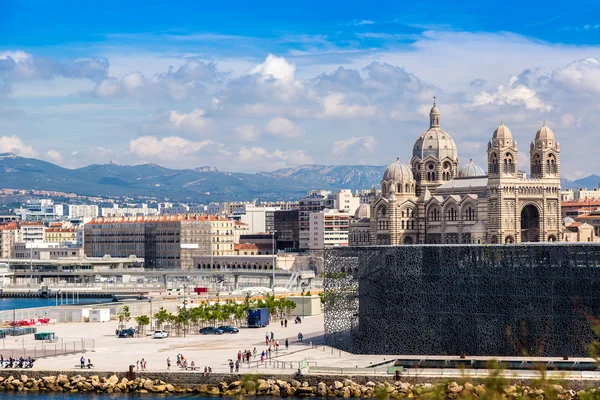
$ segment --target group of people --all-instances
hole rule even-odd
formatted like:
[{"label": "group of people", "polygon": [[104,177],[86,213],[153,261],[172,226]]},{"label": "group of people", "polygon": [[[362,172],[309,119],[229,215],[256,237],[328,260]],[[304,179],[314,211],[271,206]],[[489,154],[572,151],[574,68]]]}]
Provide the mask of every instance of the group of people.
[{"label": "group of people", "polygon": [[[183,369],[187,369],[189,368],[193,370],[196,370],[196,366],[194,361],[191,361],[189,365],[187,360],[183,354],[179,353],[178,353],[176,357],[176,365],[181,368]],[[204,376],[209,376],[212,372],[212,368],[210,367],[205,366],[204,369]],[[167,357],[166,364],[167,362],[167,369],[170,370],[171,366],[171,361],[170,357]]]},{"label": "group of people", "polygon": [[86,363],[86,359],[82,356],[80,359],[80,365],[81,369],[87,368],[89,369],[93,367],[93,365],[91,361],[91,359],[87,359],[87,365]]},{"label": "group of people", "polygon": [[145,359],[144,358],[140,359],[142,360],[136,361],[136,370],[139,371],[147,371],[147,363]]},{"label": "group of people", "polygon": [[32,359],[30,356],[26,358],[22,356],[18,359],[16,359],[11,356],[5,360],[3,356],[4,355],[0,355],[0,367],[9,368],[32,368],[35,361],[35,359]]}]

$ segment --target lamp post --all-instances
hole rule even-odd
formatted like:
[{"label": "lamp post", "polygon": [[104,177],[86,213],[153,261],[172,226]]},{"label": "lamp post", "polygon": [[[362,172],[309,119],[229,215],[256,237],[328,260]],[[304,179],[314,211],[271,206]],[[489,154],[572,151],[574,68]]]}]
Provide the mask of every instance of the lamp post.
[{"label": "lamp post", "polygon": [[301,295],[302,297],[302,316],[304,319],[304,308],[305,300],[304,298],[305,290],[303,287]]},{"label": "lamp post", "polygon": [[150,329],[152,332],[153,328],[152,329],[153,322],[153,317],[152,302],[152,298],[149,298],[150,310]]},{"label": "lamp post", "polygon": [[273,298],[275,295],[275,268],[276,264],[275,243],[275,234],[276,232],[273,228],[272,233],[272,253],[273,257],[272,266],[272,284]]},{"label": "lamp post", "polygon": [[186,299],[186,292],[187,286],[185,283],[183,286],[184,290],[183,309],[184,321],[183,331],[184,339],[186,336],[186,332],[187,318]]}]

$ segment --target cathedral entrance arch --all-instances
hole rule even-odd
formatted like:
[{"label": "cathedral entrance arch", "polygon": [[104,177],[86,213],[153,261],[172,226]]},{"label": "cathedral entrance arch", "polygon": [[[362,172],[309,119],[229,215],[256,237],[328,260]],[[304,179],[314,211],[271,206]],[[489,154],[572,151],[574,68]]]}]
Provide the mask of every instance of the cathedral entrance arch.
[{"label": "cathedral entrance arch", "polygon": [[539,230],[540,232],[540,215],[539,210],[534,204],[529,204],[522,208],[520,219],[521,221],[521,242],[540,242]]}]

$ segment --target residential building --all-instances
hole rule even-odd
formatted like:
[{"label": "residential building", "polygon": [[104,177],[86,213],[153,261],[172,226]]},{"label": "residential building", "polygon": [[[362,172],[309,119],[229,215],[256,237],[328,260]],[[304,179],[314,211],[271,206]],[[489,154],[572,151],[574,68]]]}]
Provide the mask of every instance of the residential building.
[{"label": "residential building", "polygon": [[13,222],[0,226],[0,258],[10,258],[12,254],[12,250],[14,245],[18,240],[19,236],[19,229],[16,223]]},{"label": "residential building", "polygon": [[120,207],[116,204],[113,205],[113,207],[103,207],[101,210],[101,216],[106,217],[123,217],[146,216],[151,216],[158,215],[158,209],[148,207],[147,204],[142,203],[134,207]]},{"label": "residential building", "polygon": [[258,248],[255,244],[251,243],[242,243],[240,244],[235,244],[234,251],[236,256],[249,256],[258,255]]},{"label": "residential building", "polygon": [[300,246],[299,241],[299,209],[293,210],[279,210],[274,212],[274,225],[276,241],[276,246],[278,250],[286,250],[290,251],[299,249]]},{"label": "residential building", "polygon": [[90,257],[101,257],[108,254],[114,257],[126,257],[133,255],[145,259],[145,267],[150,268],[192,268],[192,257],[211,254],[226,256],[234,254],[234,221],[219,216],[187,215],[171,215],[140,217],[110,218],[98,218],[85,225],[84,232],[84,244],[85,254]]},{"label": "residential building", "polygon": [[52,200],[48,199],[30,199],[18,209],[14,213],[19,216],[22,221],[52,221],[60,218],[64,215],[63,205],[54,204]]},{"label": "residential building", "polygon": [[44,243],[22,242],[18,242],[13,245],[12,256],[10,257],[15,259],[48,260],[53,260],[61,258],[80,258],[84,255],[83,248],[72,246],[68,246],[58,243]]},{"label": "residential building", "polygon": [[26,222],[24,221],[19,224],[19,242],[44,242],[45,238],[45,232],[46,228],[45,225],[40,222]]},{"label": "residential building", "polygon": [[598,188],[589,189],[585,188],[581,188],[574,190],[574,200],[588,200],[592,199],[596,200],[600,200],[600,184]]},{"label": "residential building", "polygon": [[240,243],[240,236],[249,234],[249,232],[248,225],[240,221],[236,220],[234,220],[234,243]]},{"label": "residential building", "polygon": [[563,219],[563,224],[561,241],[568,242],[590,242],[599,241],[600,235],[600,212],[596,211],[588,215],[585,215],[577,218],[577,220],[569,217]]},{"label": "residential building", "polygon": [[99,209],[98,205],[68,205],[68,217],[71,218],[91,218],[89,219],[95,218],[99,216]]},{"label": "residential building", "polygon": [[575,195],[573,189],[563,189],[561,192],[561,202],[571,201],[575,200]]},{"label": "residential building", "polygon": [[77,229],[73,228],[46,228],[45,233],[45,242],[54,243],[77,243]]},{"label": "residential building", "polygon": [[361,198],[359,196],[355,196],[350,190],[346,189],[341,189],[336,195],[337,199],[336,200],[336,208],[341,212],[350,214],[354,214],[357,208],[359,207]]},{"label": "residential building", "polygon": [[240,207],[236,213],[231,214],[232,218],[237,218],[248,226],[248,231],[250,234],[262,232],[272,233],[274,229],[274,212],[278,210],[276,207],[258,207],[252,204],[245,204],[242,209]]},{"label": "residential building", "polygon": [[299,248],[303,250],[309,249],[310,245],[309,220],[310,214],[313,212],[318,212],[327,208],[330,209],[335,209],[337,197],[329,191],[321,190],[310,191],[304,198],[299,200]]},{"label": "residential building", "polygon": [[161,215],[168,214],[185,214],[189,213],[189,207],[184,205],[179,205],[177,206],[173,206],[169,207],[159,208],[160,212]]},{"label": "residential building", "polygon": [[561,203],[561,219],[568,217],[575,218],[579,216],[589,214],[594,211],[600,207],[600,199],[583,199],[581,200],[566,201]]},{"label": "residential building", "polygon": [[322,211],[309,213],[309,233],[310,237],[309,246],[309,250],[322,250],[327,248],[343,246],[348,246],[349,223],[353,214],[346,213],[335,210],[326,209]]},{"label": "residential building", "polygon": [[269,233],[263,232],[264,233],[259,233],[243,235],[240,236],[240,243],[249,244],[254,244],[257,248],[257,255],[272,255],[274,246],[273,235]]}]

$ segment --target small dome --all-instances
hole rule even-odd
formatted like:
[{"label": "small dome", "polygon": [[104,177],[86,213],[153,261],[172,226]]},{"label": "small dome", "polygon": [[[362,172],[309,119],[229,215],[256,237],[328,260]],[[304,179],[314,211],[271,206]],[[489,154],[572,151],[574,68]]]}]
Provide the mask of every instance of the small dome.
[{"label": "small dome", "polygon": [[486,175],[485,171],[480,167],[475,164],[474,164],[472,160],[470,160],[470,162],[461,168],[458,173],[458,177],[461,178],[477,177],[484,176]]},{"label": "small dome", "polygon": [[565,226],[568,226],[575,222],[575,220],[574,219],[570,217],[567,217],[562,220],[562,221]]},{"label": "small dome", "polygon": [[512,140],[512,133],[508,127],[503,124],[503,122],[502,121],[500,125],[493,133],[493,139]]},{"label": "small dome", "polygon": [[356,210],[354,215],[355,219],[370,218],[371,210],[371,208],[369,204],[362,203]]},{"label": "small dome", "polygon": [[398,160],[397,161],[389,165],[386,169],[383,176],[383,181],[392,181],[396,183],[413,182],[414,178],[412,171],[409,167],[403,164]]},{"label": "small dome", "polygon": [[555,140],[555,137],[553,131],[546,125],[546,121],[544,121],[543,125],[537,132],[535,138],[537,140]]},{"label": "small dome", "polygon": [[438,109],[436,105],[434,105],[430,111],[430,115],[436,115],[434,114],[440,115],[439,109]]}]

